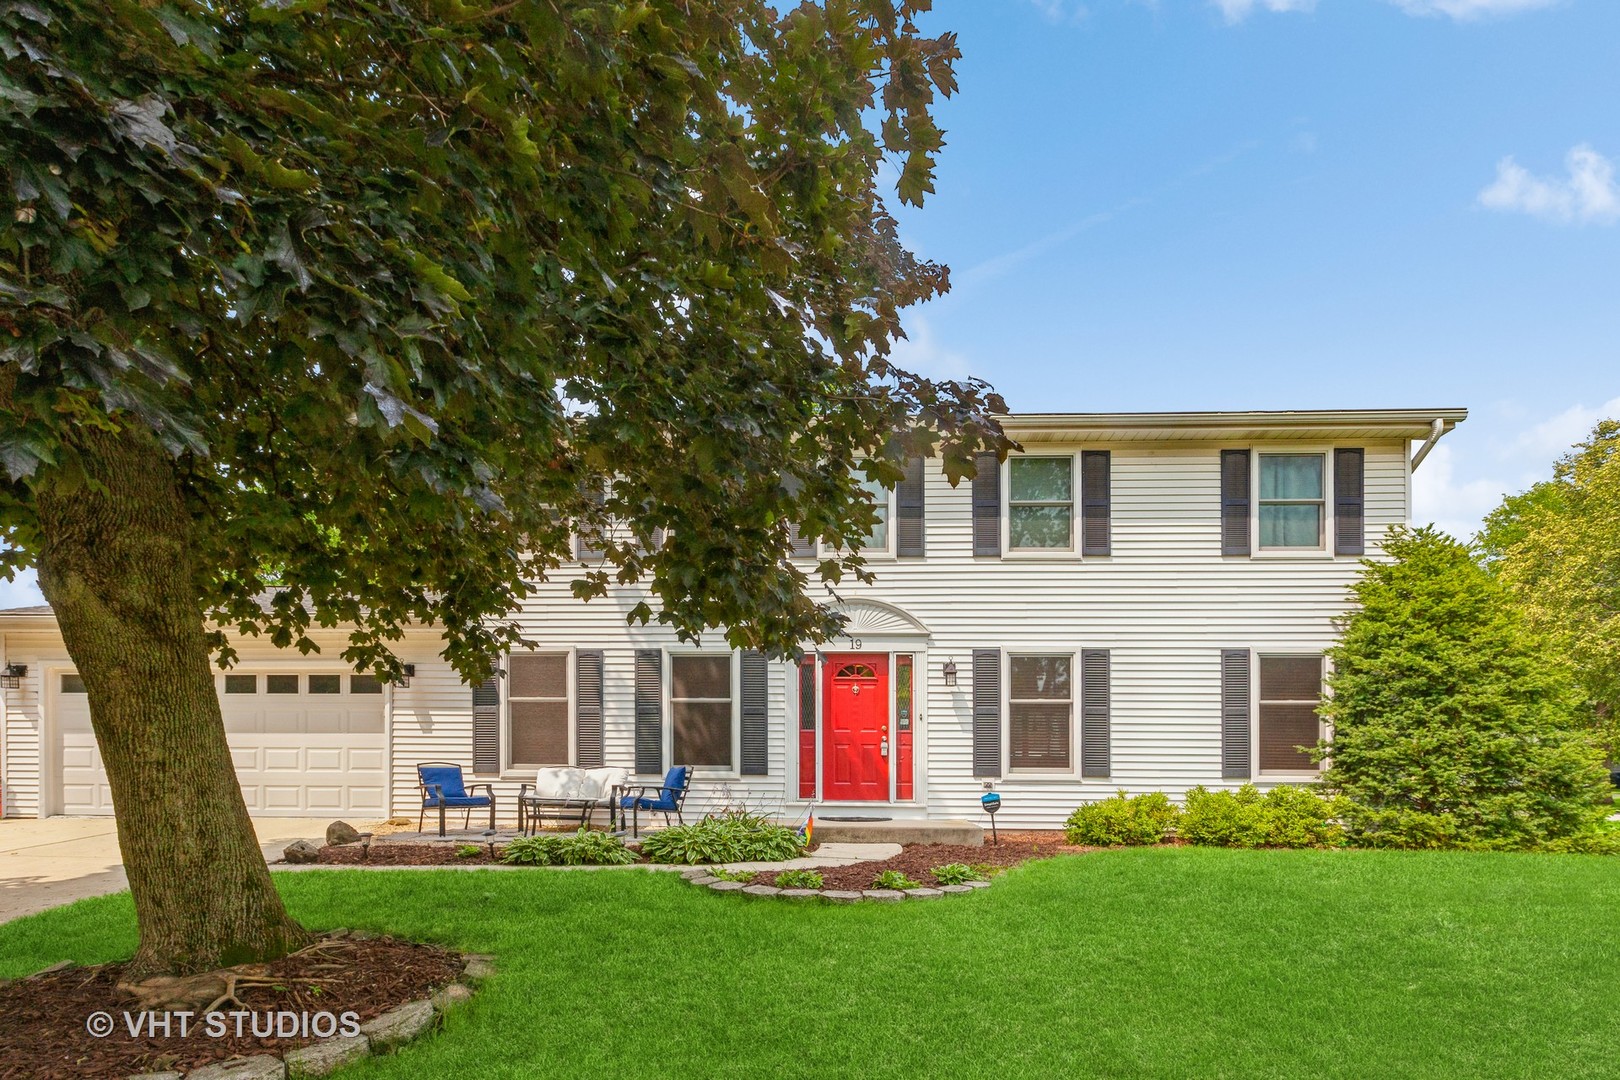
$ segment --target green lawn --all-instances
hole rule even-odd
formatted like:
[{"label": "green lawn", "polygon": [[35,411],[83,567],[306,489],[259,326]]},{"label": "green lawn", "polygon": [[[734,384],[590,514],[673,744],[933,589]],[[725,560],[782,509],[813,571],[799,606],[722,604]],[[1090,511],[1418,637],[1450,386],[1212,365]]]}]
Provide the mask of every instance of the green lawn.
[{"label": "green lawn", "polygon": [[[982,893],[921,904],[804,907],[707,894],[665,875],[636,872],[316,872],[278,877],[293,911],[312,927],[359,926],[496,954],[501,974],[435,1038],[344,1073],[354,1077],[944,1076],[1293,1077],[1543,1077],[1620,1075],[1620,859],[1568,856],[1148,849],[1057,859],[1016,870]],[[0,976],[18,975],[67,957],[86,963],[122,957],[134,946],[127,895],[86,902],[0,927]]]}]

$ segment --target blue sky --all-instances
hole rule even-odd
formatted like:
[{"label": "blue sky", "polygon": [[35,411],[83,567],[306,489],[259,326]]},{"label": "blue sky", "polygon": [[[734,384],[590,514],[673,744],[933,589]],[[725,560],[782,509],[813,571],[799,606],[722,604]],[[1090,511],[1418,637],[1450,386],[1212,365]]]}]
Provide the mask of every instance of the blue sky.
[{"label": "blue sky", "polygon": [[931,373],[988,377],[1016,410],[1148,410],[1465,405],[1473,412],[1417,473],[1414,514],[1467,537],[1501,496],[1549,473],[1551,461],[1601,415],[1620,415],[1620,195],[1610,162],[1620,162],[1620,1],[1600,0],[940,0],[924,27],[960,33],[960,94],[938,110],[948,136],[934,195],[922,211],[901,214],[905,240],[953,269],[953,293],[910,314],[902,361]]},{"label": "blue sky", "polygon": [[[948,136],[934,195],[923,210],[900,213],[907,243],[953,268],[953,293],[910,314],[901,362],[935,375],[988,377],[1016,409],[1089,411],[1467,405],[1472,418],[1444,440],[1416,476],[1414,515],[1466,537],[1501,496],[1548,474],[1553,459],[1602,415],[1620,415],[1620,197],[1611,162],[1620,162],[1620,1],[1603,0],[941,0],[924,27],[960,33],[960,94],[938,110]],[[40,602],[31,579],[0,585],[0,606]]]}]

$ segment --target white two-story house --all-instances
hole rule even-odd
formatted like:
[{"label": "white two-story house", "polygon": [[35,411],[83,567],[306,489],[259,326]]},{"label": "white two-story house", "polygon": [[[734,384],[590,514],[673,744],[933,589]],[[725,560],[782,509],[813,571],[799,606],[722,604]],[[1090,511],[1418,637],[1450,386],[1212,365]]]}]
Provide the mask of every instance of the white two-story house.
[{"label": "white two-story house", "polygon": [[[847,635],[810,651],[799,665],[726,648],[719,634],[693,647],[662,628],[625,623],[643,590],[623,586],[588,604],[573,599],[565,576],[543,586],[519,614],[537,649],[504,658],[504,677],[470,688],[441,660],[432,630],[409,633],[400,654],[415,667],[408,685],[384,686],[338,661],[341,634],[319,656],[290,655],[247,639],[237,667],[217,676],[229,739],[250,810],[259,814],[368,817],[417,813],[416,762],[459,761],[471,779],[493,781],[506,806],[541,764],[620,765],[652,781],[674,763],[696,766],[689,809],[741,804],[772,813],[980,819],[979,798],[991,784],[1003,796],[1002,824],[1055,828],[1077,804],[1114,793],[1311,780],[1316,766],[1299,747],[1317,742],[1325,659],[1362,557],[1377,557],[1386,530],[1409,519],[1412,471],[1435,441],[1467,416],[1462,408],[1290,412],[1012,415],[1004,425],[1023,450],[953,489],[933,463],[917,461],[896,491],[876,490],[882,519],[867,553],[877,581],[840,587]],[[47,608],[0,613],[6,684],[0,783],[6,815],[111,813],[82,689]]]}]

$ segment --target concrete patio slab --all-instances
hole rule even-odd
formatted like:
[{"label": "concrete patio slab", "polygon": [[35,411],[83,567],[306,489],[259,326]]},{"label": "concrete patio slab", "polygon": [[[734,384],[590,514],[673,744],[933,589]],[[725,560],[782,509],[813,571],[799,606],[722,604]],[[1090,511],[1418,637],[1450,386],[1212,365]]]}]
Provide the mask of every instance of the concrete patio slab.
[{"label": "concrete patio slab", "polygon": [[[52,817],[44,819],[0,818],[0,923],[87,897],[119,891],[128,887],[113,818]],[[320,819],[256,818],[253,823],[267,861],[280,857],[282,849],[295,839],[313,839],[319,844],[326,823]]]}]

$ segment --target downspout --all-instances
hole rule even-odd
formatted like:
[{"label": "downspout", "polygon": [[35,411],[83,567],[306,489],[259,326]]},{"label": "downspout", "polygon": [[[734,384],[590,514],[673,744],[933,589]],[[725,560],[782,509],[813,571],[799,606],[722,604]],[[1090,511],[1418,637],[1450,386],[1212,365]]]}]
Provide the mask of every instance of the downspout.
[{"label": "downspout", "polygon": [[1442,419],[1437,418],[1432,421],[1429,435],[1413,456],[1410,463],[1410,470],[1415,472],[1439,440],[1446,432],[1445,424]]}]

